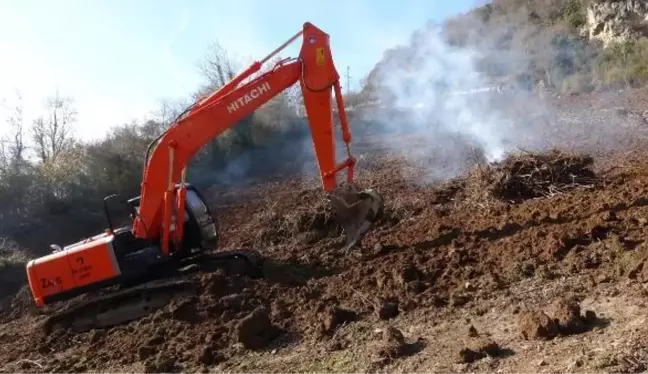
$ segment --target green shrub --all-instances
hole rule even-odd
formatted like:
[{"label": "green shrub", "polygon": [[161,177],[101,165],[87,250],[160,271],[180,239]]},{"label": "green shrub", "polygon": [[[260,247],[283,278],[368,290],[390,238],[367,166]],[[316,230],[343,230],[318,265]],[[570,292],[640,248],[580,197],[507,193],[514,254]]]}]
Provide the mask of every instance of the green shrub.
[{"label": "green shrub", "polygon": [[562,17],[565,22],[572,28],[577,29],[583,26],[586,22],[586,16],[583,4],[582,4],[581,0],[569,0],[565,5],[562,12]]},{"label": "green shrub", "polygon": [[594,66],[594,77],[597,84],[602,85],[607,85],[622,84],[632,86],[638,86],[648,82],[648,38],[644,38],[617,43],[610,45],[601,53]]},{"label": "green shrub", "polygon": [[590,75],[582,74],[574,74],[567,77],[562,81],[561,90],[562,94],[569,94],[585,92],[591,92],[595,87],[592,82],[592,78]]},{"label": "green shrub", "polygon": [[29,259],[28,255],[23,251],[19,249],[15,243],[5,238],[0,238],[0,283],[3,287],[0,287],[0,300],[14,295],[26,282],[25,264]]}]

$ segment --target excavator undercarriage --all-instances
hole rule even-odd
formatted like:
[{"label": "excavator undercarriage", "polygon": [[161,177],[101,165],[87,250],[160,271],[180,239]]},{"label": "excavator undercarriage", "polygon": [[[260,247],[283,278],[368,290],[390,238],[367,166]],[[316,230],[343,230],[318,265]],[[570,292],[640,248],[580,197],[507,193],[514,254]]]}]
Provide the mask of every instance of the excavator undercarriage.
[{"label": "excavator undercarriage", "polygon": [[[125,265],[124,269],[132,269],[104,284],[92,284],[86,288],[74,288],[70,292],[57,294],[47,300],[48,304],[57,301],[64,301],[81,295],[80,301],[61,311],[56,311],[45,320],[43,327],[46,333],[62,328],[82,331],[119,325],[144,317],[164,307],[176,298],[195,295],[199,291],[195,282],[188,279],[192,274],[222,270],[228,275],[240,275],[252,278],[262,278],[264,260],[259,251],[248,249],[214,252],[220,234],[211,210],[192,186],[187,185],[187,200],[195,199],[187,207],[185,230],[187,242],[200,246],[175,252],[175,257],[159,257],[159,248],[134,239],[128,227],[115,228],[113,241],[117,263]],[[346,235],[345,251],[356,245],[381,212],[383,201],[380,195],[370,190],[360,190],[356,185],[346,185],[333,191],[329,196],[338,221]],[[138,202],[138,198],[129,200],[131,204]],[[205,215],[200,219],[198,212]],[[191,207],[198,210],[190,211]]]},{"label": "excavator undercarriage", "polygon": [[56,311],[46,319],[43,325],[44,331],[48,334],[57,329],[70,329],[78,332],[109,327],[133,321],[153,313],[169,304],[173,300],[181,297],[198,295],[199,290],[198,285],[190,279],[191,275],[202,272],[212,272],[218,269],[224,270],[226,275],[240,275],[252,278],[259,278],[263,276],[263,263],[257,251],[249,250],[213,253],[202,253],[193,257],[185,259],[180,266],[168,266],[158,269],[157,274],[150,274],[148,278],[134,279],[114,287],[103,290],[96,295],[89,295],[88,300],[82,300],[61,311]]}]

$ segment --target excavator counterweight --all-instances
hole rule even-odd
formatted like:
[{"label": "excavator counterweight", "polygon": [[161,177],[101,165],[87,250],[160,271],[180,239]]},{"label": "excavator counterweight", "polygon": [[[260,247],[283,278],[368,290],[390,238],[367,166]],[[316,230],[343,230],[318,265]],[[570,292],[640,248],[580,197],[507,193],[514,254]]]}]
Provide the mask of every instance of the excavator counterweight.
[{"label": "excavator counterweight", "polygon": [[[173,295],[192,291],[177,281],[194,265],[207,266],[219,264],[229,269],[234,262],[243,266],[238,269],[251,276],[259,276],[263,261],[254,251],[216,252],[219,239],[218,222],[202,195],[186,181],[186,165],[202,147],[295,83],[299,82],[323,189],[328,195],[337,218],[346,235],[346,249],[356,245],[378,217],[383,207],[383,199],[375,190],[358,188],[354,180],[355,159],[351,153],[351,136],[346,116],[339,80],[330,49],[329,35],[307,21],[301,31],[263,59],[256,62],[219,89],[191,105],[148,148],[144,164],[140,196],[121,202],[129,205],[132,221],[128,226],[114,228],[108,207],[108,198],[104,199],[109,228],[105,232],[61,248],[53,244],[54,253],[27,262],[26,270],[30,288],[37,306],[41,307],[83,294],[96,293],[100,296],[51,317],[47,326],[73,326],[77,328],[97,328],[125,322],[137,318],[166,304]],[[266,72],[253,77],[265,63],[299,37],[303,39],[298,58],[281,60]],[[342,138],[347,150],[347,158],[341,162],[336,162],[333,116],[333,95],[339,113]],[[346,170],[346,182],[343,186],[338,181],[338,174]]]}]

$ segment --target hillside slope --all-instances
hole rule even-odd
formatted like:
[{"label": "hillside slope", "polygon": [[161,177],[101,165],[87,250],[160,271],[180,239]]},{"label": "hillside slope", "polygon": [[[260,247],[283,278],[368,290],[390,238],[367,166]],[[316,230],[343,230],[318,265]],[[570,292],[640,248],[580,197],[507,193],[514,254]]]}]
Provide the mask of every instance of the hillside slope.
[{"label": "hillside slope", "polygon": [[[46,335],[39,325],[44,318],[33,313],[26,289],[20,292],[3,314],[0,343],[1,371],[225,371],[454,371],[640,371],[646,369],[645,283],[648,279],[645,248],[648,182],[645,163],[648,126],[632,126],[625,136],[624,150],[599,152],[590,166],[586,158],[544,160],[538,166],[571,167],[572,181],[545,174],[530,185],[542,192],[535,197],[514,203],[493,198],[493,175],[484,168],[442,185],[424,185],[411,182],[434,163],[413,168],[395,153],[373,154],[370,148],[357,150],[364,161],[359,174],[363,183],[379,189],[388,201],[385,216],[357,250],[346,253],[314,180],[308,179],[262,184],[247,191],[210,191],[223,228],[223,250],[251,246],[268,258],[263,279],[228,277],[218,271],[190,277],[200,288],[198,296],[178,301],[151,316],[121,327],[80,333],[61,330]],[[594,112],[604,122],[621,105],[631,114],[646,106],[646,91],[627,92]],[[594,96],[570,102],[558,115],[569,118],[569,109],[594,106]],[[556,325],[541,315],[527,312],[540,310],[556,319]],[[555,127],[556,139],[574,129]],[[523,192],[519,184],[506,184],[514,191]],[[515,163],[500,169],[512,171]]]},{"label": "hillside slope", "polygon": [[[646,61],[648,40],[648,6],[644,1],[628,0],[494,0],[469,12],[450,18],[439,24],[431,22],[414,33],[408,43],[389,49],[368,76],[362,94],[368,100],[382,99],[386,102],[401,100],[414,96],[432,99],[445,91],[452,92],[489,85],[504,85],[514,89],[530,90],[547,89],[561,93],[586,92],[628,85],[643,85],[648,78]],[[415,88],[409,87],[414,82]]]},{"label": "hillside slope", "polygon": [[[603,3],[568,0],[498,1],[451,20],[441,30],[432,25],[414,34],[411,44],[389,51],[370,76],[364,94],[386,102],[388,108],[365,107],[366,123],[355,117],[354,152],[358,159],[358,182],[381,192],[387,204],[383,217],[357,248],[347,252],[316,178],[299,175],[244,188],[214,187],[205,192],[222,226],[221,250],[255,248],[266,258],[263,277],[256,279],[198,267],[199,272],[185,278],[199,290],[195,296],[180,298],[146,318],[113,328],[80,332],[64,329],[45,331],[41,324],[64,304],[36,312],[26,286],[0,303],[0,372],[252,372],[356,371],[399,372],[638,372],[648,370],[648,312],[644,306],[648,290],[648,167],[648,89],[632,87],[642,82],[642,41],[636,34],[619,47],[597,45],[588,41],[589,9]],[[476,95],[466,90],[508,82],[511,89]],[[553,94],[537,92],[542,81]]]}]

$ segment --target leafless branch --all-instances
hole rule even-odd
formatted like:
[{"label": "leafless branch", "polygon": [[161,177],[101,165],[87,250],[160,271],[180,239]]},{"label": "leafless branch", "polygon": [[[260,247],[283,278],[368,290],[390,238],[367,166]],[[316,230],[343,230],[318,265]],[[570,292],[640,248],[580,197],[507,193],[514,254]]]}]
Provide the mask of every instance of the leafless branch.
[{"label": "leafless branch", "polygon": [[67,97],[61,97],[58,90],[57,90],[54,96],[50,97],[46,103],[46,115],[38,117],[34,122],[32,126],[32,136],[36,146],[36,151],[42,162],[46,162],[52,159],[56,159],[61,153],[72,146],[72,126],[76,119],[77,112],[74,108],[72,99]]}]

